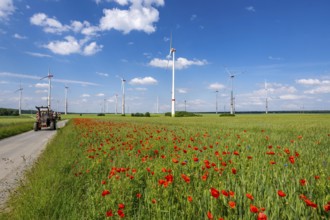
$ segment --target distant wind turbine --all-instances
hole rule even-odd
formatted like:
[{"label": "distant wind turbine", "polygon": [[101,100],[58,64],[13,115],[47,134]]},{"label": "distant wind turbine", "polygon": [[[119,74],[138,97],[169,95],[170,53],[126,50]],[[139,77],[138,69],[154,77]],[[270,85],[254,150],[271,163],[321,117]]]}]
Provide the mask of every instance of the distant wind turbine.
[{"label": "distant wind turbine", "polygon": [[48,94],[48,108],[51,109],[51,78],[54,76],[50,73],[50,69],[48,72],[48,75],[40,79],[41,80],[47,78],[48,78],[49,83]]},{"label": "distant wind turbine", "polygon": [[69,87],[67,86],[65,86],[65,115],[67,115],[68,109],[68,102],[67,98],[68,90]]},{"label": "distant wind turbine", "polygon": [[171,116],[174,117],[175,117],[175,57],[176,49],[172,47],[172,35],[171,33],[170,46],[170,51],[168,57],[171,57],[172,55],[172,98],[171,102],[172,102],[171,112]]},{"label": "distant wind turbine", "polygon": [[122,81],[121,85],[122,93],[122,115],[125,115],[125,84],[126,80],[123,78],[121,78],[121,83]]},{"label": "distant wind turbine", "polygon": [[230,107],[230,114],[235,114],[235,104],[234,89],[233,81],[235,76],[239,75],[241,74],[235,74],[230,71],[226,68],[225,68],[231,80],[231,92]]},{"label": "distant wind turbine", "polygon": [[268,114],[268,90],[267,83],[265,80],[265,84],[266,96],[265,109],[265,113]]},{"label": "distant wind turbine", "polygon": [[119,113],[118,112],[118,94],[115,94],[115,114]]},{"label": "distant wind turbine", "polygon": [[21,111],[22,101],[22,91],[23,89],[20,82],[20,88],[15,91],[15,92],[20,91],[19,96],[19,115],[21,115]]}]

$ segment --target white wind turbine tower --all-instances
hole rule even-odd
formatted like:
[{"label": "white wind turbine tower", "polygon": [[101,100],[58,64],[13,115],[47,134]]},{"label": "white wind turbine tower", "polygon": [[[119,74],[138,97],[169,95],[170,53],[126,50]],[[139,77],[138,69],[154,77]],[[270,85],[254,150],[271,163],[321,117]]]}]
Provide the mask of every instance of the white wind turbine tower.
[{"label": "white wind turbine tower", "polygon": [[123,78],[121,78],[121,83],[122,81],[121,85],[122,93],[122,115],[125,115],[125,84],[126,80]]},{"label": "white wind turbine tower", "polygon": [[15,91],[15,92],[20,91],[19,96],[19,115],[21,115],[21,111],[22,101],[22,91],[23,89],[20,82],[20,88]]},{"label": "white wind turbine tower", "polygon": [[118,94],[115,94],[115,114],[119,113],[118,112]]},{"label": "white wind turbine tower", "polygon": [[266,96],[265,111],[266,114],[268,114],[268,90],[267,83],[265,80],[265,84]]},{"label": "white wind turbine tower", "polygon": [[51,109],[51,79],[53,76],[54,75],[50,74],[50,69],[48,72],[48,75],[40,79],[41,80],[47,78],[48,78],[49,83],[48,94],[48,108]]},{"label": "white wind turbine tower", "polygon": [[240,75],[238,74],[234,74],[231,72],[226,68],[227,73],[228,73],[231,80],[231,92],[230,107],[230,114],[235,114],[235,102],[234,93],[233,88],[234,90],[233,81],[235,76]]},{"label": "white wind turbine tower", "polygon": [[171,34],[170,45],[170,51],[168,57],[171,57],[172,55],[172,101],[171,99],[172,104],[171,111],[171,116],[174,117],[175,117],[175,55],[176,49],[172,47],[172,36]]},{"label": "white wind turbine tower", "polygon": [[65,115],[67,115],[68,107],[68,99],[67,101],[68,89],[70,87],[66,86],[65,87]]}]

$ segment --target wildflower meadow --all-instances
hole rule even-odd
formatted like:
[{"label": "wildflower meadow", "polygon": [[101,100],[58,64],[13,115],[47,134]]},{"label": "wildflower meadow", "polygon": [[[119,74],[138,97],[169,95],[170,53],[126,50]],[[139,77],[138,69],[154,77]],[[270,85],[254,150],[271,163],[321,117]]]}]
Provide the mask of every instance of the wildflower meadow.
[{"label": "wildflower meadow", "polygon": [[206,116],[195,118],[176,118],[154,117],[148,118],[110,117],[102,119],[82,118],[72,119],[67,127],[62,129],[27,176],[26,180],[10,200],[11,211],[2,216],[15,219],[196,219],[330,219],[330,115],[272,115],[242,116],[228,118]]}]

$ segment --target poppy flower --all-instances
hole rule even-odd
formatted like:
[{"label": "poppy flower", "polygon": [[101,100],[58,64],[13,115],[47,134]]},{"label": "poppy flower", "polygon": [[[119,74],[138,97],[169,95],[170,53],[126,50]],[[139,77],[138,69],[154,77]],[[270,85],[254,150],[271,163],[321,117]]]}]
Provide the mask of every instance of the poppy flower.
[{"label": "poppy flower", "polygon": [[259,211],[257,207],[251,204],[250,205],[250,211],[253,213],[257,213]]},{"label": "poppy flower", "polygon": [[188,196],[187,199],[190,203],[191,202],[193,201],[193,198],[190,196]]},{"label": "poppy flower", "polygon": [[236,203],[233,201],[229,201],[228,203],[231,208],[235,208],[236,207]]},{"label": "poppy flower", "polygon": [[125,205],[121,203],[118,205],[119,210],[120,209],[124,209],[125,207]]},{"label": "poppy flower", "polygon": [[156,199],[152,199],[152,203],[154,204],[158,201]]},{"label": "poppy flower", "polygon": [[278,196],[283,197],[287,196],[286,195],[282,190],[278,190],[277,194],[278,192]]},{"label": "poppy flower", "polygon": [[110,192],[109,190],[104,190],[102,193],[102,195],[103,197],[111,193]]},{"label": "poppy flower", "polygon": [[301,186],[305,186],[306,184],[306,180],[304,179],[300,179],[300,181],[299,181]]},{"label": "poppy flower", "polygon": [[254,198],[251,194],[247,193],[246,196],[247,198],[253,201],[254,199]]},{"label": "poppy flower", "polygon": [[294,156],[290,156],[289,159],[291,164],[294,164],[295,163],[295,159]]},{"label": "poppy flower", "polygon": [[232,168],[232,173],[234,174],[238,173],[237,172],[236,168]]},{"label": "poppy flower", "polygon": [[120,217],[123,218],[125,217],[125,215],[123,211],[124,210],[119,209],[117,212]]},{"label": "poppy flower", "polygon": [[208,220],[209,219],[213,219],[213,216],[209,210],[207,213]]},{"label": "poppy flower", "polygon": [[313,208],[317,208],[317,204],[314,203],[308,199],[303,200],[305,201],[306,205],[312,207]]},{"label": "poppy flower", "polygon": [[175,158],[173,158],[172,161],[174,163],[178,163],[179,161]]},{"label": "poppy flower", "polygon": [[324,208],[325,212],[326,212],[330,211],[330,200],[325,206],[324,204]]},{"label": "poppy flower", "polygon": [[227,197],[229,196],[229,193],[226,191],[225,190],[221,190],[222,194]]},{"label": "poppy flower", "polygon": [[110,210],[106,212],[106,217],[112,217],[113,215],[112,210]]},{"label": "poppy flower", "polygon": [[211,194],[214,198],[218,198],[220,196],[220,192],[216,189],[215,188],[211,188]]},{"label": "poppy flower", "polygon": [[141,198],[142,195],[139,193],[137,193],[136,196],[137,198]]},{"label": "poppy flower", "polygon": [[260,212],[257,217],[257,220],[267,220],[267,215],[262,212]]},{"label": "poppy flower", "polygon": [[234,197],[235,196],[235,192],[231,191],[229,191],[229,193],[230,197]]}]

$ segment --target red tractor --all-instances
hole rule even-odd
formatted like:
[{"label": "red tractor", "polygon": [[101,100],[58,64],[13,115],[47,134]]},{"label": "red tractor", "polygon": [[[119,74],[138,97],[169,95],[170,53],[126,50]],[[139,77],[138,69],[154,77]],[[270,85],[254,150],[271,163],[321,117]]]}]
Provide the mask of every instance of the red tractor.
[{"label": "red tractor", "polygon": [[37,111],[36,116],[36,121],[34,124],[34,131],[42,130],[40,129],[43,128],[47,128],[51,130],[56,130],[56,123],[58,119],[57,113],[53,111],[47,107],[42,106],[38,107],[36,106]]}]

